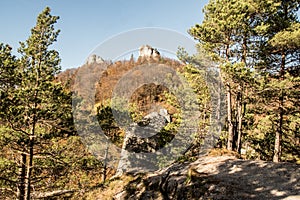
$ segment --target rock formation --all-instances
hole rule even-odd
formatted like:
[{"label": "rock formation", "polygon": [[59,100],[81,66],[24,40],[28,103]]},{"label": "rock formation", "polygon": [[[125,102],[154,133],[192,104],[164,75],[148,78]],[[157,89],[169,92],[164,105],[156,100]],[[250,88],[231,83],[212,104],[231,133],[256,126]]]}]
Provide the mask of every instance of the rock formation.
[{"label": "rock formation", "polygon": [[94,54],[93,54],[89,56],[86,61],[86,64],[90,65],[91,64],[95,64],[93,63],[99,64],[104,63],[103,57],[102,59],[101,57]]},{"label": "rock formation", "polygon": [[170,117],[166,109],[160,109],[160,112],[153,112],[144,117],[142,120],[137,123],[133,123],[126,131],[126,135],[124,139],[121,155],[121,157],[117,171],[118,176],[119,175],[126,171],[129,172],[134,172],[147,169],[150,165],[154,166],[156,163],[147,163],[143,157],[146,154],[138,154],[141,153],[152,153],[161,148],[160,139],[159,133],[166,124],[170,122]]},{"label": "rock formation", "polygon": [[296,163],[275,163],[256,160],[242,160],[230,155],[224,155],[222,156],[204,156],[199,158],[193,162],[175,163],[166,168],[150,173],[143,175],[135,176],[134,180],[129,182],[123,186],[118,188],[118,192],[114,195],[113,199],[118,200],[151,199],[161,200],[170,199],[187,199],[191,200],[198,199],[222,199],[227,200],[236,199],[234,200],[245,199],[257,200],[264,199],[272,199],[295,200],[300,199],[300,170]]},{"label": "rock formation", "polygon": [[153,59],[157,61],[158,61],[160,57],[160,53],[155,49],[148,45],[144,45],[140,47],[139,52],[139,58],[140,58],[148,60]]}]

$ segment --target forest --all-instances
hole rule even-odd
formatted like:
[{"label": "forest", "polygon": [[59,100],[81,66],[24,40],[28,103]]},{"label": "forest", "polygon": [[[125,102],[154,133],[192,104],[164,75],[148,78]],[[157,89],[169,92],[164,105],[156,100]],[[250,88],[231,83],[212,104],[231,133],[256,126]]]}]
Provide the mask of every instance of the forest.
[{"label": "forest", "polygon": [[[61,70],[59,52],[51,47],[57,41],[60,31],[55,27],[60,16],[53,16],[48,6],[39,15],[28,39],[19,44],[18,55],[14,55],[11,46],[0,42],[0,146],[2,150],[0,160],[0,199],[97,199],[92,196],[109,187],[116,177],[117,166],[108,166],[106,161],[91,153],[90,147],[77,132],[74,122],[74,93],[76,89],[76,106],[81,104],[87,88],[80,88],[75,78],[81,71],[87,69],[99,75],[95,85],[95,102],[94,113],[104,133],[116,146],[123,148],[127,131],[119,127],[114,117],[113,112],[123,113],[122,108],[116,111],[111,106],[112,91],[123,75],[141,66],[154,64],[169,66],[185,79],[195,95],[196,108],[199,115],[197,130],[191,134],[192,142],[187,151],[177,159],[175,163],[193,162],[199,158],[199,153],[203,146],[205,136],[212,130],[221,132],[214,145],[209,151],[234,155],[241,160],[254,160],[300,164],[300,23],[297,13],[300,7],[300,0],[270,0],[266,1],[250,0],[210,0],[203,10],[204,20],[198,24],[192,24],[187,32],[197,43],[198,54],[190,55],[182,48],[178,47],[177,59],[162,57],[155,59],[132,58],[115,62],[107,61],[100,63],[85,64],[77,69]],[[171,120],[150,142],[136,140],[130,142],[135,151],[155,151],[170,142],[176,135],[183,123],[191,124],[183,120],[184,111],[175,95],[162,85],[149,84],[135,90],[130,99],[130,116],[136,124],[144,123],[144,117],[157,109],[163,108],[167,110]],[[213,113],[212,94],[207,83],[207,72],[211,66],[206,66],[207,58],[215,63],[213,78],[221,82],[215,93],[224,93],[224,114],[223,126],[215,127],[211,120]],[[194,181],[192,175],[188,175],[185,185]],[[125,176],[128,182],[139,178]]]}]

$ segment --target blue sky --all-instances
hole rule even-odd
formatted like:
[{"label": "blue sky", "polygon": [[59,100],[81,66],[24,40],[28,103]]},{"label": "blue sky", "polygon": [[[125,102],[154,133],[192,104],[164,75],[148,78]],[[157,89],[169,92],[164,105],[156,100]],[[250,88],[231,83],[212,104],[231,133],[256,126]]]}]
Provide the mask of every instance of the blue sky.
[{"label": "blue sky", "polygon": [[59,0],[2,0],[0,3],[0,28],[0,42],[10,44],[14,49],[15,54],[19,46],[18,42],[26,40],[30,34],[30,30],[35,24],[37,15],[48,5],[52,10],[52,14],[61,16],[56,26],[61,32],[57,43],[52,47],[59,51],[62,61],[61,65],[63,69],[77,67],[83,64],[88,56],[98,45],[114,35],[134,29],[148,27],[159,27],[174,30],[187,36],[187,30],[196,23],[200,23],[203,18],[202,9],[209,0],[188,0],[184,1],[164,0],[153,0],[149,1],[139,0],[87,0],[83,1]]}]

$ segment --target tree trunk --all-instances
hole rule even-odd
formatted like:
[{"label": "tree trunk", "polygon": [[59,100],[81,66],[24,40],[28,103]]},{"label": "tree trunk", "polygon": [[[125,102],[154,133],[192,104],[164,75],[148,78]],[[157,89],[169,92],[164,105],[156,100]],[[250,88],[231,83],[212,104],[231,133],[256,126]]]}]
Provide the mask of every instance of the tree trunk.
[{"label": "tree trunk", "polygon": [[283,92],[282,90],[280,96],[279,119],[279,123],[278,128],[276,132],[275,138],[274,151],[273,162],[280,162],[281,152],[281,140],[283,132],[282,130],[283,122],[283,101],[284,95],[283,97]]},{"label": "tree trunk", "polygon": [[[232,118],[232,114],[231,97],[231,90],[229,82],[228,81],[226,85],[227,91],[227,111],[228,129],[228,134],[227,149],[229,150],[233,150],[233,142],[234,138]],[[225,49],[226,57],[226,61],[229,62],[230,52],[230,47],[228,42],[226,45],[226,51]],[[226,38],[226,41],[229,41],[229,38]]]},{"label": "tree trunk", "polygon": [[228,126],[228,134],[227,149],[229,150],[233,150],[233,143],[234,135],[233,130],[232,115],[231,98],[231,89],[229,83],[227,83],[227,110]]},{"label": "tree trunk", "polygon": [[26,200],[30,200],[31,196],[31,178],[33,162],[33,155],[34,139],[34,128],[30,136],[29,141],[29,160],[27,164],[26,181],[25,188]]},{"label": "tree trunk", "polygon": [[[237,151],[240,155],[241,151],[241,146],[242,130],[243,112],[243,86],[240,86],[244,83],[239,83],[237,98],[237,116],[238,120],[237,129]],[[247,34],[244,34],[243,39],[242,50],[243,48],[242,55],[242,64],[243,62],[246,68],[247,65]],[[246,107],[246,104],[244,104],[244,107]]]},{"label": "tree trunk", "polygon": [[[275,138],[274,151],[273,162],[280,162],[281,152],[281,140],[283,133],[283,123],[284,109],[283,111],[284,103],[284,92],[282,88],[281,91],[279,99],[279,123],[278,128],[276,132]],[[280,78],[282,82],[284,80],[285,70],[285,63],[286,55],[284,51],[282,52],[281,61]]]},{"label": "tree trunk", "polygon": [[25,200],[25,185],[26,169],[26,154],[21,154],[20,161],[19,171],[18,174],[19,178],[17,187],[17,199],[20,200]]},{"label": "tree trunk", "polygon": [[280,122],[279,129],[276,133],[275,140],[274,151],[273,162],[280,162],[281,150],[281,144],[282,130],[280,130],[280,129],[282,125],[282,118],[280,115]]},{"label": "tree trunk", "polygon": [[239,90],[237,96],[237,116],[238,120],[237,131],[237,151],[240,155],[241,151],[241,145],[242,129],[242,122],[243,118],[242,107],[243,109],[242,102],[242,94],[241,87],[239,87],[238,90]]},{"label": "tree trunk", "polygon": [[[238,120],[237,129],[237,151],[240,155],[241,152],[241,148],[242,128],[242,123],[244,115],[243,110],[243,84],[241,81],[239,84],[237,98],[237,116]],[[247,36],[246,32],[243,36],[243,40],[242,49],[243,49],[242,54],[242,64],[243,62],[246,68],[247,65],[247,51],[248,53],[247,44]],[[244,104],[244,109],[246,109],[246,104]]]}]

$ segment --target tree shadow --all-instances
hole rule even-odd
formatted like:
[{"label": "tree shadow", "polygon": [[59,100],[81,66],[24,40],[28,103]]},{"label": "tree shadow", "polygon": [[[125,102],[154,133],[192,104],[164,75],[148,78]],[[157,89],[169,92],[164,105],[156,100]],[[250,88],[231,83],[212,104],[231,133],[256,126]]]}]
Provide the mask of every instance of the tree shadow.
[{"label": "tree shadow", "polygon": [[146,175],[140,176],[129,183],[125,188],[126,192],[121,199],[160,199],[164,200],[173,199],[187,200],[194,199],[259,199],[283,199],[300,194],[300,172],[299,165],[291,163],[276,163],[260,161],[250,161],[240,160],[229,156],[221,157],[203,157],[192,163],[173,164],[171,167]]},{"label": "tree shadow", "polygon": [[223,163],[218,166],[218,173],[212,176],[214,178],[220,181],[219,187],[220,186],[226,189],[226,193],[231,195],[231,199],[283,199],[290,196],[300,194],[300,172],[298,164],[288,163],[276,163],[261,161],[254,161],[234,160],[228,159]]}]

